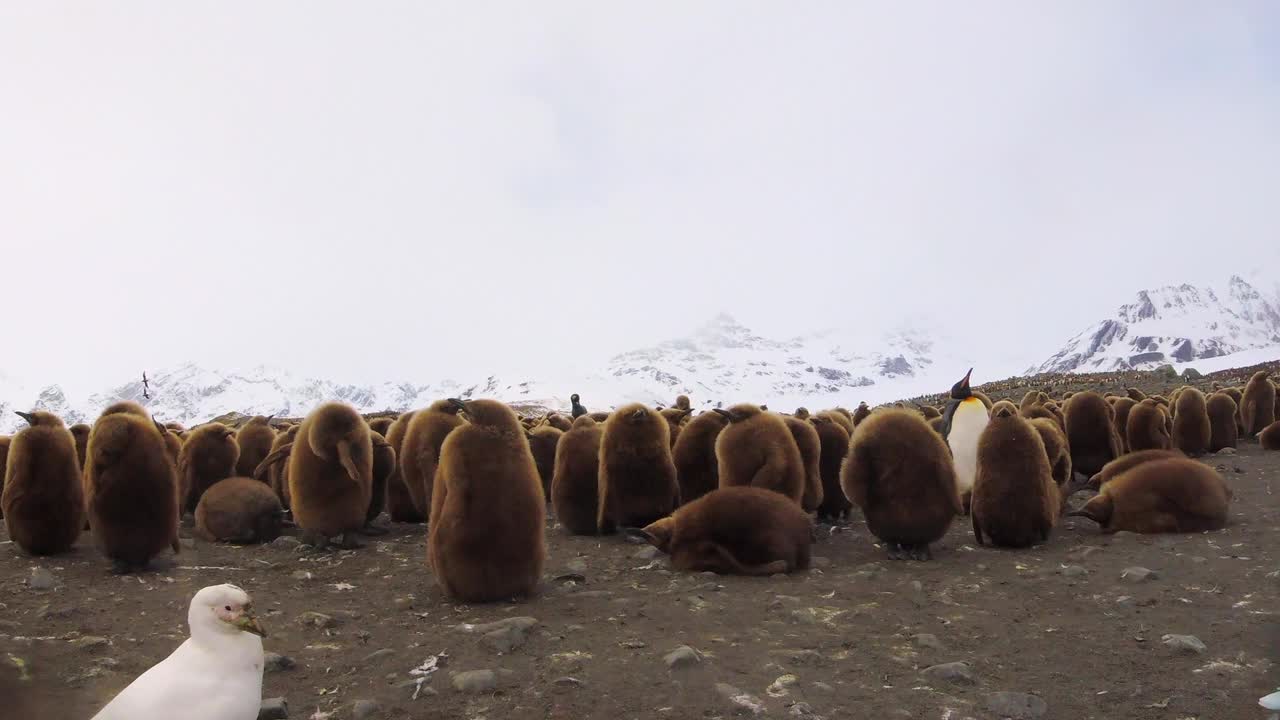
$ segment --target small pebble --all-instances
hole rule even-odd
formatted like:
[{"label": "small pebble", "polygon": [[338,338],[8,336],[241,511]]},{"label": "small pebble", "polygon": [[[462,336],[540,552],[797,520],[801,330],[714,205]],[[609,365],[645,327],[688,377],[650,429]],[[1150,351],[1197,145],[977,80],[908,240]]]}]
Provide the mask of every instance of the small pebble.
[{"label": "small pebble", "polygon": [[29,588],[38,591],[45,591],[53,589],[56,584],[56,578],[51,572],[44,568],[37,567],[33,569],[30,577],[27,582]]},{"label": "small pebble", "polygon": [[1139,583],[1151,580],[1158,579],[1159,575],[1155,571],[1139,566],[1135,566],[1124,569],[1121,574],[1121,579],[1131,583]]},{"label": "small pebble", "polygon": [[295,661],[288,656],[271,652],[264,653],[264,672],[275,672],[293,669],[296,665]]},{"label": "small pebble", "polygon": [[691,666],[702,662],[702,656],[694,649],[686,645],[678,647],[664,657],[664,661],[670,669],[677,669]]},{"label": "small pebble", "polygon": [[1047,703],[1042,699],[1034,695],[1016,692],[998,692],[987,695],[986,706],[989,711],[1001,718],[1005,718],[1009,720],[1037,720],[1045,715],[1048,709]]},{"label": "small pebble", "polygon": [[946,680],[954,683],[971,685],[977,682],[967,662],[951,662],[930,666],[921,671],[921,674],[928,678],[936,680]]},{"label": "small pebble", "polygon": [[264,698],[261,703],[258,716],[258,720],[286,720],[288,717],[288,706],[285,697],[277,697],[275,698]]},{"label": "small pebble", "polygon": [[1207,650],[1207,646],[1195,636],[1191,635],[1166,634],[1162,638],[1162,642],[1167,646],[1180,653],[1187,654],[1202,654]]},{"label": "small pebble", "polygon": [[338,622],[334,617],[325,614],[312,611],[308,611],[301,614],[296,618],[296,622],[305,627],[313,627],[323,629],[329,629],[337,626]]},{"label": "small pebble", "polygon": [[381,708],[378,702],[372,700],[363,699],[354,701],[352,709],[352,717],[356,720],[366,720],[374,716],[380,712]]},{"label": "small pebble", "polygon": [[466,671],[453,674],[452,679],[452,685],[454,689],[460,692],[475,694],[493,691],[497,685],[497,677],[493,670],[484,669],[482,670]]},{"label": "small pebble", "polygon": [[1082,566],[1076,565],[1071,565],[1061,569],[1060,574],[1066,577],[1071,578],[1082,577],[1088,575],[1088,570]]}]

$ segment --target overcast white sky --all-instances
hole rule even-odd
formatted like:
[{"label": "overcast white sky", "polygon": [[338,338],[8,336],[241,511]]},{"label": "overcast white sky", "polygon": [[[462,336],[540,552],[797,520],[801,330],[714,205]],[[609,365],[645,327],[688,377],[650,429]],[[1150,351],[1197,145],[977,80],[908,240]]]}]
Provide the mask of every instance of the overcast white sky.
[{"label": "overcast white sky", "polygon": [[339,379],[418,378],[589,360],[685,333],[722,309],[763,334],[787,336],[834,325],[879,330],[910,314],[933,315],[978,338],[1010,336],[1009,349],[1038,361],[1144,286],[1206,280],[1280,259],[1280,4],[1265,2],[730,2],[632,3],[31,2],[3,0],[0,4],[0,262],[10,309],[1,335],[3,370],[38,383],[103,382],[190,359],[225,368],[268,361]]}]

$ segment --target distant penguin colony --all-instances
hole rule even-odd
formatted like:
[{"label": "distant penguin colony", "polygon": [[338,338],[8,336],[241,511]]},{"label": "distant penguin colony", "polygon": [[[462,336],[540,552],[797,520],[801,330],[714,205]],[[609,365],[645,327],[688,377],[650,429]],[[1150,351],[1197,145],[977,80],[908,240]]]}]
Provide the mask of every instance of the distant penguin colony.
[{"label": "distant penguin colony", "polygon": [[1006,400],[993,405],[991,420],[979,438],[976,477],[973,489],[971,511],[973,532],[978,543],[984,545],[984,537],[996,545],[1017,548],[1047,541],[1059,515],[1060,497],[1040,432],[1028,421],[1019,416],[1017,407]]},{"label": "distant penguin colony", "polygon": [[[1201,532],[1226,526],[1234,491],[1203,455],[1234,448],[1280,450],[1280,423],[1275,422],[1277,389],[1266,371],[1221,382],[1168,377],[1134,389],[1130,373],[1114,373],[1085,390],[1086,381],[1041,378],[984,385],[998,403],[971,385],[972,369],[946,394],[872,406],[771,412],[762,404],[699,400],[706,410],[696,415],[686,394],[669,406],[636,403],[592,414],[573,393],[569,410],[512,406],[493,400],[448,399],[393,417],[388,411],[368,420],[345,403],[323,403],[297,425],[257,415],[235,430],[218,421],[193,426],[161,422],[135,401],[113,402],[94,423],[71,426],[49,412],[19,413],[29,425],[0,443],[0,512],[15,549],[34,556],[68,552],[85,527],[119,573],[142,569],[167,548],[179,552],[178,530],[184,510],[193,514],[195,536],[209,542],[266,543],[288,531],[312,544],[356,548],[355,536],[398,532],[377,519],[386,511],[392,523],[425,523],[426,562],[445,596],[459,602],[507,601],[536,593],[546,561],[547,505],[553,513],[553,530],[583,537],[621,532],[667,553],[676,571],[765,576],[807,569],[813,542],[834,542],[836,528],[815,529],[814,521],[842,524],[858,514],[892,560],[928,560],[957,517],[968,512],[975,545],[1021,548],[1049,541],[1061,516],[1089,519],[1106,532]],[[1073,510],[1069,499],[1086,488],[1098,493]],[[602,538],[580,542],[583,549],[622,541]]]},{"label": "distant penguin colony", "polygon": [[719,473],[715,447],[719,435],[728,425],[728,419],[720,413],[708,411],[701,413],[688,422],[673,447],[672,454],[682,501],[686,503],[691,502],[719,487]]},{"label": "distant penguin colony", "polygon": [[30,424],[10,439],[0,503],[10,538],[24,551],[33,555],[52,555],[68,551],[78,538],[84,525],[84,499],[80,468],[74,439],[59,417],[49,412],[38,411],[31,413],[17,413]]},{"label": "distant penguin colony", "polygon": [[211,423],[195,428],[190,434],[188,439],[182,446],[178,464],[183,511],[193,513],[203,493],[216,482],[234,476],[239,453],[234,431],[218,423]]},{"label": "distant penguin colony", "polygon": [[847,497],[861,509],[870,532],[884,542],[891,559],[929,560],[933,557],[929,546],[946,533],[955,516],[964,513],[956,477],[956,467],[944,441],[917,412],[883,408],[868,416],[853,433],[848,457],[841,470],[841,484]]},{"label": "distant penguin colony", "polygon": [[542,488],[525,434],[513,410],[494,400],[461,400],[449,400],[467,416],[467,424],[449,434],[440,450],[437,488],[433,491],[431,512],[429,517],[428,562],[446,596],[466,602],[500,601],[533,594],[545,563],[544,528],[545,503]]},{"label": "distant penguin colony", "polygon": [[957,488],[967,513],[977,469],[977,454],[978,440],[989,421],[989,404],[973,393],[970,384],[972,368],[966,375],[952,387],[948,404],[942,420],[942,437],[946,440],[954,460]]},{"label": "distant penguin colony", "polygon": [[601,533],[609,534],[620,528],[641,528],[670,514],[680,503],[680,493],[670,447],[667,422],[658,412],[642,404],[637,403],[623,406],[612,413],[605,424],[600,448],[597,525]]},{"label": "distant penguin colony", "polygon": [[572,429],[561,436],[557,444],[551,489],[551,501],[555,516],[568,533],[575,535],[595,535],[597,531],[598,493],[598,472],[600,449],[603,428],[588,415],[582,415],[575,419]]},{"label": "distant penguin colony", "polygon": [[164,441],[155,423],[135,405],[140,412],[118,410],[103,415],[95,422],[89,439],[84,485],[85,501],[94,538],[105,555],[112,561],[117,572],[145,569],[154,557],[167,547],[179,552],[178,533],[179,498],[176,469],[166,453]]},{"label": "distant penguin colony", "polygon": [[236,442],[239,449],[239,457],[236,464],[235,475],[243,477],[251,477],[260,463],[270,454],[276,434],[270,425],[271,417],[258,415],[253,417],[236,431]]},{"label": "distant penguin colony", "polygon": [[805,461],[791,432],[782,418],[755,405],[743,403],[727,409],[715,409],[730,423],[719,435],[716,445],[720,487],[752,486],[775,491],[800,504],[803,498],[807,482]]}]

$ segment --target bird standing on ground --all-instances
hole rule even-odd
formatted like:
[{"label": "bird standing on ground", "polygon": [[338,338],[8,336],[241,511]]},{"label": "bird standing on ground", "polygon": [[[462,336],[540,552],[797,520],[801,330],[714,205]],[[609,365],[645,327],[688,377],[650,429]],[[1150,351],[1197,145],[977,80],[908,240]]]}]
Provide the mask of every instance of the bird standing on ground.
[{"label": "bird standing on ground", "polygon": [[245,591],[232,584],[204,587],[191,600],[188,615],[190,637],[165,659],[142,674],[97,713],[91,720],[159,720],[180,714],[185,720],[256,720],[260,709],[264,656],[261,639],[266,634],[251,611],[251,599]]},{"label": "bird standing on ground", "polygon": [[587,410],[584,406],[580,404],[580,396],[575,392],[571,397],[572,408],[571,413],[572,418],[575,419],[583,415],[587,414]]}]

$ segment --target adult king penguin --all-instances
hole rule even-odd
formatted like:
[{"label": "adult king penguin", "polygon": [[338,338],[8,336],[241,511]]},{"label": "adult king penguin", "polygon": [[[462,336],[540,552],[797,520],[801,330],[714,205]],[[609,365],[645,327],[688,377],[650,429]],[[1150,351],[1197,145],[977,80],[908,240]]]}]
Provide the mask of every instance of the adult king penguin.
[{"label": "adult king penguin", "polygon": [[950,394],[951,400],[948,404],[943,415],[941,433],[951,450],[955,465],[958,489],[967,515],[969,511],[971,496],[977,469],[978,439],[989,422],[989,411],[981,399],[973,394],[970,385],[972,367],[962,379],[951,388]]}]

